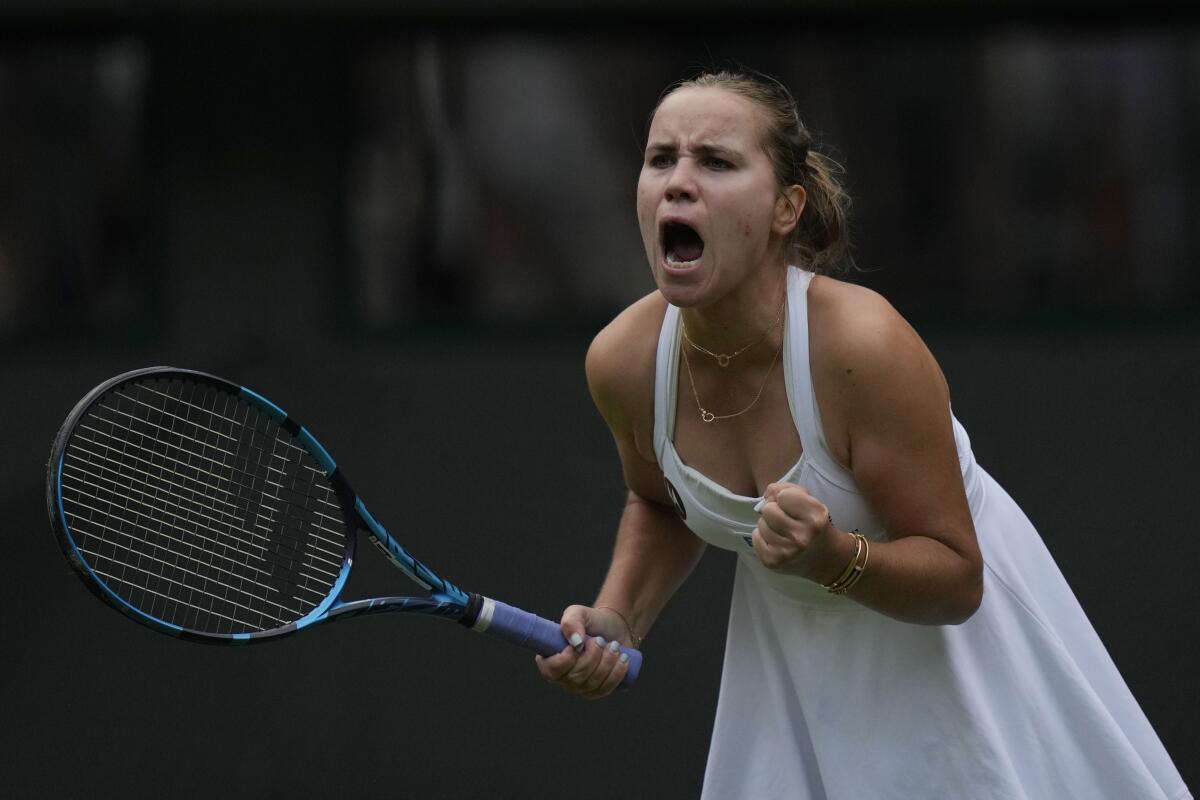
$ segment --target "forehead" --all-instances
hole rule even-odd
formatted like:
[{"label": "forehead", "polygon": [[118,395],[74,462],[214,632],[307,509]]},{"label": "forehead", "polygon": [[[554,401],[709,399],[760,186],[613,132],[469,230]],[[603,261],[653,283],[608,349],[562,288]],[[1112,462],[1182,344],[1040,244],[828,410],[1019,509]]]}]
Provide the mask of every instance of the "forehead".
[{"label": "forehead", "polygon": [[650,125],[649,144],[661,142],[673,143],[677,141],[747,146],[757,143],[763,116],[756,105],[748,99],[724,89],[709,87],[687,87],[675,91],[665,98],[656,111]]}]

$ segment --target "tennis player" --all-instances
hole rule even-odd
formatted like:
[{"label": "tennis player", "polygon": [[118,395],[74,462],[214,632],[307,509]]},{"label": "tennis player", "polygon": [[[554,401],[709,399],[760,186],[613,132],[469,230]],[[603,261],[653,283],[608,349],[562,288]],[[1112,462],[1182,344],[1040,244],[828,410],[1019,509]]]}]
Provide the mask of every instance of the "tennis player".
[{"label": "tennis player", "polygon": [[974,460],[967,434],[951,413],[946,381],[921,339],[881,296],[827,275],[845,259],[847,200],[826,158],[814,150],[787,88],[763,76],[722,72],[698,75],[667,90],[652,117],[637,193],[637,215],[657,291],[628,307],[594,339],[585,363],[591,392],[615,439],[629,492],[607,578],[593,605],[566,608],[560,625],[573,646],[537,662],[544,678],[589,699],[611,693],[627,667],[609,643],[637,646],[709,544],[738,554],[720,693],[703,790],[705,798],[1031,798],[1191,799],[1159,739],[1129,691],[1033,526],[1009,496]]}]

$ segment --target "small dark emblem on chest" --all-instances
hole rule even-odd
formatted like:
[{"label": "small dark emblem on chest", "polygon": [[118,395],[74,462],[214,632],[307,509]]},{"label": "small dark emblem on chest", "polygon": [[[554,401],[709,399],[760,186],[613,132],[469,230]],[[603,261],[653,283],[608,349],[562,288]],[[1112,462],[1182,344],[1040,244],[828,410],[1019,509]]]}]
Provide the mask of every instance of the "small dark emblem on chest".
[{"label": "small dark emblem on chest", "polygon": [[669,495],[676,511],[681,519],[686,521],[687,516],[687,512],[681,496],[675,487],[664,476],[664,481]]}]

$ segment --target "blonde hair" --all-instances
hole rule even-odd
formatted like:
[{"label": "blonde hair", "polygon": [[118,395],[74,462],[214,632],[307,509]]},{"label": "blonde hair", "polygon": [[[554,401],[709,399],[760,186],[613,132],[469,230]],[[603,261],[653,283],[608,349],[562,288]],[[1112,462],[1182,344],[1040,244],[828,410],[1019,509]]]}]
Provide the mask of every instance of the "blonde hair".
[{"label": "blonde hair", "polygon": [[723,70],[702,73],[674,84],[663,93],[655,109],[671,94],[684,88],[716,88],[731,92],[753,102],[762,110],[765,123],[762,146],[771,163],[780,189],[797,184],[805,189],[807,200],[801,216],[786,245],[806,268],[819,273],[827,273],[852,264],[849,248],[848,233],[851,200],[836,177],[843,169],[836,161],[812,149],[812,136],[800,118],[794,98],[785,86],[774,78],[751,72]]}]

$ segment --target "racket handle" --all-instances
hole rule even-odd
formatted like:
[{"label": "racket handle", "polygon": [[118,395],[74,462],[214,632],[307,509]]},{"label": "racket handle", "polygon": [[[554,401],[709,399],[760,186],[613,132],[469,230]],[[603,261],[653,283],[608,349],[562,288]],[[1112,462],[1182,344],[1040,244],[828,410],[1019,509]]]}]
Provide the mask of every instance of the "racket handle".
[{"label": "racket handle", "polygon": [[[489,598],[482,597],[482,608],[472,628],[534,651],[542,656],[550,656],[562,651],[569,644],[562,634],[560,625],[537,615]],[[621,652],[628,656],[628,669],[619,686],[622,690],[631,688],[637,679],[642,661],[642,651],[621,646]]]}]

